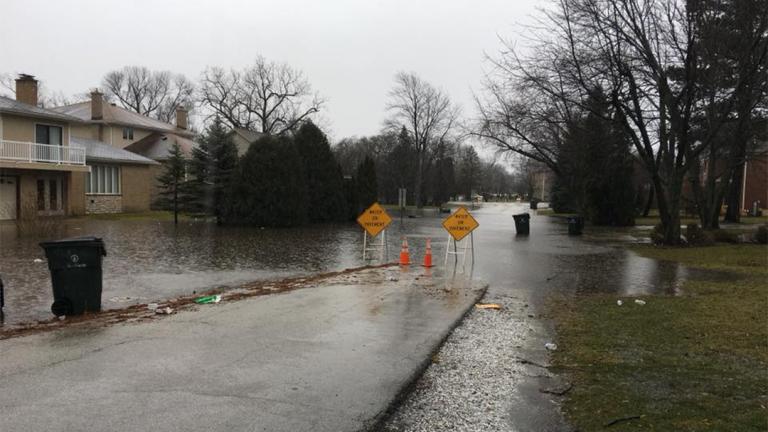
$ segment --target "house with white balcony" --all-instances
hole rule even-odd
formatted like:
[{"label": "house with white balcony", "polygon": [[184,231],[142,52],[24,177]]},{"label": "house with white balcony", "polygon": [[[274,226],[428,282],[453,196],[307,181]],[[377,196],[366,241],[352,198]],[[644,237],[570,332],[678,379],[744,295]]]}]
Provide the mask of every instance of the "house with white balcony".
[{"label": "house with white balcony", "polygon": [[151,169],[159,164],[155,161],[95,139],[77,137],[72,133],[86,124],[77,117],[38,106],[38,83],[31,75],[21,75],[16,81],[16,99],[0,96],[0,220],[25,219],[49,216],[69,216],[95,212],[144,211],[149,209],[152,178]]}]

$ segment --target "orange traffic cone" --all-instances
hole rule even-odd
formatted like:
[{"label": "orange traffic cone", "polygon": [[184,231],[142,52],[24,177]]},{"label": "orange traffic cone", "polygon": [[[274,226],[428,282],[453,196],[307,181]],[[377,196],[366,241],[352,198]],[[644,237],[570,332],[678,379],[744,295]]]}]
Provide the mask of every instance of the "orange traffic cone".
[{"label": "orange traffic cone", "polygon": [[407,238],[403,237],[403,241],[401,250],[400,255],[400,265],[409,265],[410,261],[408,249]]},{"label": "orange traffic cone", "polygon": [[429,268],[433,266],[432,261],[432,257],[431,240],[432,239],[428,238],[426,244],[426,254],[425,252],[423,267],[425,267]]}]

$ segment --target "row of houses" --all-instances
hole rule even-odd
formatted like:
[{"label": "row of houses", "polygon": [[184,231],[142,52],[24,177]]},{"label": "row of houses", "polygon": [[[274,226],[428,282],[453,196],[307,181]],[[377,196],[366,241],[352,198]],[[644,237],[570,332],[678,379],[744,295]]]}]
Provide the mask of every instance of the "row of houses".
[{"label": "row of houses", "polygon": [[[188,126],[188,116],[184,107],[176,111],[176,124],[169,124],[107,103],[100,92],[93,90],[88,101],[49,109],[38,107],[38,82],[32,75],[20,75],[16,82],[16,99],[0,96],[0,220],[27,219],[39,216],[72,216],[96,213],[140,212],[149,210],[159,191],[156,180],[162,169],[161,161],[166,158],[174,144],[178,144],[186,155],[190,156],[197,145]],[[232,137],[241,153],[261,135],[250,131],[235,130]]]}]

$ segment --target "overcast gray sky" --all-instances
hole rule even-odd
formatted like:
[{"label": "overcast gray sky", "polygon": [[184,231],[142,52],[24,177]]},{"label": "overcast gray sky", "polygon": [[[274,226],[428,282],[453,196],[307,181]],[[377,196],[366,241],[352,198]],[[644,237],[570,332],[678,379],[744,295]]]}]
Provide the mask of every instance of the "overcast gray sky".
[{"label": "overcast gray sky", "polygon": [[67,94],[83,93],[96,86],[107,71],[127,65],[139,65],[182,73],[195,80],[207,65],[239,67],[250,64],[258,53],[270,60],[282,61],[302,70],[316,90],[328,100],[321,123],[330,126],[333,138],[378,133],[384,120],[387,94],[397,70],[412,71],[447,91],[468,115],[472,112],[471,90],[479,88],[484,64],[484,52],[495,54],[501,48],[496,35],[514,37],[543,0],[390,0],[292,0],[270,1],[220,0],[213,1],[163,0],[110,1],[104,0],[3,0],[0,16],[0,72],[21,72],[36,75],[49,89]]}]

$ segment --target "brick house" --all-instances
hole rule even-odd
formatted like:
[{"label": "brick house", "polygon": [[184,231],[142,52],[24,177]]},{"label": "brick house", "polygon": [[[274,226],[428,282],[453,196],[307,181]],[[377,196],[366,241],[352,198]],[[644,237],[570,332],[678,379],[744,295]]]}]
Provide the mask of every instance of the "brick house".
[{"label": "brick house", "polygon": [[0,220],[26,219],[41,216],[69,216],[90,213],[147,211],[149,207],[151,180],[150,170],[157,162],[105,142],[87,133],[93,126],[80,118],[58,109],[45,109],[38,106],[38,84],[32,75],[21,75],[16,81],[16,100],[0,96]]}]

